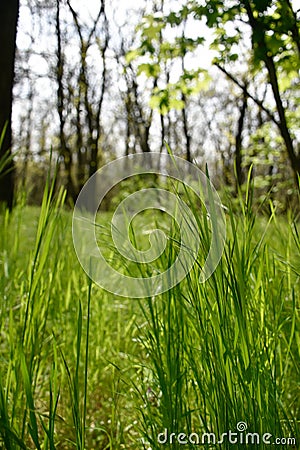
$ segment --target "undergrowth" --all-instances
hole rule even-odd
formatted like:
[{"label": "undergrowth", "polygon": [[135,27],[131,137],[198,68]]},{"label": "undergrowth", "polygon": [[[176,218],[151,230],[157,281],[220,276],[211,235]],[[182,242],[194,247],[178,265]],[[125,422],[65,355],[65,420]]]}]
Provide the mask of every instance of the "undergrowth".
[{"label": "undergrowth", "polygon": [[[0,252],[0,347],[0,443],[4,449],[115,449],[204,448],[232,448],[226,437],[221,445],[216,442],[224,433],[237,431],[243,421],[246,431],[238,433],[238,440],[247,433],[270,434],[272,439],[294,437],[299,444],[300,394],[299,278],[300,274],[299,252],[300,248],[299,220],[291,213],[278,217],[270,204],[270,215],[266,217],[253,210],[249,188],[245,198],[241,193],[239,212],[227,205],[227,236],[225,250],[219,265],[211,277],[204,283],[198,282],[204,257],[200,257],[184,281],[160,296],[138,300],[115,297],[92,283],[80,267],[73,248],[71,232],[71,214],[65,211],[63,191],[53,197],[53,185],[47,184],[41,209],[18,206],[11,213],[6,211],[1,215]],[[177,255],[178,229],[168,225],[169,244],[159,263],[167,266]],[[204,249],[210,237],[207,217],[199,212],[197,204],[190,204],[198,223]],[[149,268],[141,267],[138,275],[149,276]],[[234,448],[244,448],[246,443],[239,440]],[[255,442],[250,448],[264,448],[264,444]],[[279,448],[292,448],[283,440]],[[131,275],[135,275],[135,268],[130,266]],[[185,445],[179,441],[191,438]],[[111,252],[112,262],[117,256]]]}]

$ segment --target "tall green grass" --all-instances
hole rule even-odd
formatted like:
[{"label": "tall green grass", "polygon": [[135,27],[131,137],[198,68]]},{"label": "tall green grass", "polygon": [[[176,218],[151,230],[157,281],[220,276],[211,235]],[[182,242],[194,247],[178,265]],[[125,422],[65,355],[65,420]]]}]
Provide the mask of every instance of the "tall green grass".
[{"label": "tall green grass", "polygon": [[[226,247],[221,262],[209,280],[202,284],[198,280],[210,240],[210,222],[204,211],[191,199],[190,204],[198,223],[203,250],[193,269],[182,283],[160,296],[138,300],[117,298],[94,285],[83,272],[76,258],[71,237],[71,214],[63,209],[64,193],[54,194],[50,180],[46,187],[41,209],[17,206],[12,213],[6,212],[1,216],[0,249],[0,348],[0,445],[6,449],[137,449],[182,448],[176,439],[180,433],[215,433],[218,437],[229,430],[236,431],[238,422],[246,422],[248,432],[269,433],[276,437],[296,437],[299,446],[300,394],[299,278],[300,274],[299,252],[300,248],[299,219],[292,214],[278,217],[271,204],[271,215],[266,217],[252,207],[250,186],[245,195],[241,193],[239,208],[232,208],[228,199]],[[155,266],[129,266],[129,272],[135,276],[146,276],[169,265],[178,253],[179,229],[160,217],[155,221],[162,225],[169,237],[167,249]],[[158,442],[158,433],[176,433],[165,445]],[[112,262],[122,269],[122,260],[108,248]],[[185,448],[212,448],[208,445],[196,445],[189,443]],[[226,441],[219,448],[232,448]],[[236,444],[234,448],[246,448],[241,444]],[[135,241],[134,226],[130,233]],[[265,448],[260,444],[250,448]],[[283,443],[279,448],[290,448]]]},{"label": "tall green grass", "polygon": [[[188,441],[188,448],[198,448],[204,438],[202,448],[212,448],[213,440],[209,442],[207,432],[216,434],[215,448],[233,448],[226,436],[220,444],[222,434],[229,431],[236,432],[239,421],[247,424],[247,431],[238,434],[234,448],[245,448],[246,433],[260,433],[260,444],[256,439],[250,448],[265,448],[261,438],[266,433],[271,433],[273,443],[276,438],[294,437],[299,446],[300,404],[300,363],[299,306],[300,295],[299,220],[291,214],[286,217],[277,217],[271,204],[272,214],[267,219],[252,209],[251,187],[249,185],[244,198],[240,192],[240,214],[233,214],[232,207],[227,208],[228,236],[223,257],[217,269],[206,283],[200,284],[199,279],[203,260],[199,260],[184,282],[160,297],[140,304],[147,324],[143,332],[143,343],[149,353],[149,362],[144,365],[145,375],[144,388],[140,391],[147,406],[141,415],[145,440],[153,448],[182,448],[178,440],[186,441],[191,433],[197,433],[200,441],[195,445]],[[206,215],[201,214],[190,204],[198,220],[204,251],[210,238]],[[279,448],[290,448],[284,439]],[[197,441],[197,437],[193,436],[192,442]],[[148,395],[142,394],[148,388]]]},{"label": "tall green grass", "polygon": [[[133,430],[125,439],[123,428],[132,427],[132,421],[129,417],[121,421],[119,416],[121,407],[129,410],[135,408],[130,398],[125,398],[125,393],[128,389],[127,381],[137,370],[134,363],[127,355],[134,355],[137,344],[130,338],[134,335],[134,315],[131,302],[115,302],[112,297],[94,287],[79,265],[73,247],[71,233],[71,214],[63,210],[64,196],[62,192],[53,197],[53,183],[46,186],[41,209],[16,206],[12,213],[7,212],[1,217],[0,252],[1,281],[0,338],[1,351],[0,368],[0,446],[9,449],[56,449],[131,448]],[[125,342],[122,338],[127,333],[129,337]]]}]

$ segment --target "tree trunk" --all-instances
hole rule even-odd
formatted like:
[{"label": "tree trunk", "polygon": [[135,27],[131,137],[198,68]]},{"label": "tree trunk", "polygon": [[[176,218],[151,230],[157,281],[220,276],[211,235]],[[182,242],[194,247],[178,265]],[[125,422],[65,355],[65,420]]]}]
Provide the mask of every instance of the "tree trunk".
[{"label": "tree trunk", "polygon": [[[182,113],[183,127],[185,139],[186,147],[186,159],[188,162],[192,162],[191,149],[191,138],[189,130],[188,123],[186,107],[185,105],[182,109]],[[181,98],[186,106],[186,97],[183,93]]]},{"label": "tree trunk", "polygon": [[[90,178],[97,170],[99,163],[99,143],[101,136],[101,118],[102,108],[106,87],[107,75],[106,54],[109,42],[109,35],[108,22],[105,7],[105,0],[100,0],[99,11],[86,40],[84,37],[83,28],[79,21],[78,14],[73,8],[69,0],[67,0],[67,4],[73,17],[74,22],[80,42],[80,63],[81,65],[78,82],[80,88],[79,90],[78,107],[84,107],[87,130],[88,130],[87,147],[89,151],[89,163],[88,174]],[[99,52],[100,50],[103,65],[101,74],[102,82],[99,98],[95,103],[95,98],[90,99],[91,86],[89,82],[88,71],[87,56],[88,50],[91,46],[92,38],[97,35],[97,25],[102,16],[104,21],[103,29],[105,33],[103,43],[99,44]],[[80,120],[76,123],[80,126]]]},{"label": "tree trunk", "polygon": [[268,72],[269,80],[273,93],[279,118],[278,126],[285,145],[294,175],[296,184],[298,187],[298,178],[300,174],[300,157],[295,148],[293,142],[287,122],[285,109],[283,104],[279,87],[278,78],[274,58],[267,46],[265,36],[265,31],[261,24],[257,20],[254,15],[249,0],[245,1],[245,7],[248,15],[249,23],[252,29],[252,36],[253,46],[257,45],[260,50],[262,59]]},{"label": "tree trunk", "polygon": [[[0,150],[0,159],[6,156],[10,157],[11,153],[11,147],[12,135],[11,126],[12,104],[12,96],[14,77],[14,69],[16,45],[16,39],[19,4],[19,0],[1,0],[0,5],[0,15],[1,19],[0,36],[1,47],[0,56],[0,65],[1,69],[0,74],[0,133],[1,135],[6,126],[6,130]],[[4,174],[0,176],[0,202],[4,202],[10,209],[12,209],[14,188],[13,178],[14,164],[12,159],[10,158]]]},{"label": "tree trunk", "polygon": [[235,141],[235,159],[237,182],[236,190],[238,193],[238,189],[243,183],[244,179],[242,167],[242,136],[244,128],[245,116],[246,118],[247,102],[248,98],[244,90],[243,92],[243,96],[241,105],[239,109],[239,117],[237,131]]},{"label": "tree trunk", "polygon": [[59,119],[59,130],[60,150],[60,154],[63,158],[66,177],[66,186],[68,197],[75,202],[76,198],[76,193],[72,176],[73,156],[71,150],[68,145],[65,130],[65,96],[63,84],[64,72],[64,65],[65,63],[62,48],[62,44],[60,22],[60,0],[56,0],[56,27],[57,49],[56,53],[57,57],[56,76],[57,80],[57,108]]}]

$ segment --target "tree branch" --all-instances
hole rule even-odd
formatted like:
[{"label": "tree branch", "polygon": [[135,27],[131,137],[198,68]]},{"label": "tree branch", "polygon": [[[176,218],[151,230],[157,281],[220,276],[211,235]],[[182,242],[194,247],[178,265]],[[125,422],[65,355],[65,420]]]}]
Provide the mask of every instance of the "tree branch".
[{"label": "tree branch", "polygon": [[241,83],[231,74],[223,67],[219,64],[215,63],[216,67],[220,70],[232,81],[242,90],[245,95],[253,101],[266,113],[269,118],[276,126],[280,128],[280,124],[277,120],[272,112],[262,104],[264,103],[258,99],[251,94],[248,90],[246,86]]}]

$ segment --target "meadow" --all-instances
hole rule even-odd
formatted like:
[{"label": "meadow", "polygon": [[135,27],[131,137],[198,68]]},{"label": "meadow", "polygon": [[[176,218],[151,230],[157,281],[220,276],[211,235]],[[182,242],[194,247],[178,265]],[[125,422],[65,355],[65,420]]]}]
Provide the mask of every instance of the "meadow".
[{"label": "meadow", "polygon": [[[64,207],[64,195],[62,191],[54,196],[50,184],[45,190],[41,208],[25,206],[20,202],[11,213],[1,212],[0,253],[0,346],[0,444],[3,449],[89,449],[106,449],[253,448],[262,449],[275,442],[279,448],[300,448],[300,355],[299,302],[300,298],[299,219],[293,211],[280,216],[270,203],[267,214],[252,204],[250,187],[233,207],[227,198],[227,234],[225,250],[217,269],[205,283],[199,283],[200,260],[180,284],[156,297],[141,299],[124,298],[108,293],[93,283],[80,267],[73,247],[71,223],[73,214]],[[162,259],[166,264],[176,256],[177,228],[168,227],[169,233],[174,234]],[[208,238],[204,216],[198,217],[204,247]]]}]

